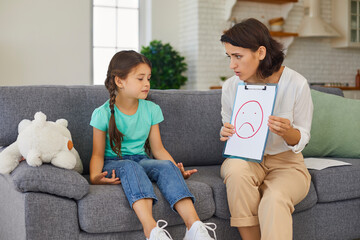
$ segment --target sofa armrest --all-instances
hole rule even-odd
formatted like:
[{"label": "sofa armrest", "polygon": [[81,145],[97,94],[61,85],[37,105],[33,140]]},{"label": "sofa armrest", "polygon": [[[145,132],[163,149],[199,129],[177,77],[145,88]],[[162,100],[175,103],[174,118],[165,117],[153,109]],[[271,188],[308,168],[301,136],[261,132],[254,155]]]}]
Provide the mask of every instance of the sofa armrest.
[{"label": "sofa armrest", "polygon": [[63,169],[54,166],[50,164],[44,164],[38,167],[32,167],[28,165],[24,160],[18,166],[11,174],[15,185],[19,192],[40,192],[52,194],[59,196],[64,197],[70,198],[78,200],[84,197],[89,191],[89,184],[85,178],[77,172],[73,170]]}]

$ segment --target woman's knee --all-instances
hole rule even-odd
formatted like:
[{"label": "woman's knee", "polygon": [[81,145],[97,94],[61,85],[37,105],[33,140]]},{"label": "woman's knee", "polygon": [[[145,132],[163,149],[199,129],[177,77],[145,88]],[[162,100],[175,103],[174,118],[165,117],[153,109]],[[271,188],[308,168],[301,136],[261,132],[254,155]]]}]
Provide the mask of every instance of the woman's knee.
[{"label": "woman's knee", "polygon": [[267,189],[267,190],[263,195],[260,202],[259,209],[259,215],[263,209],[267,209],[270,207],[277,209],[283,208],[287,208],[292,212],[294,209],[291,199],[280,189]]}]

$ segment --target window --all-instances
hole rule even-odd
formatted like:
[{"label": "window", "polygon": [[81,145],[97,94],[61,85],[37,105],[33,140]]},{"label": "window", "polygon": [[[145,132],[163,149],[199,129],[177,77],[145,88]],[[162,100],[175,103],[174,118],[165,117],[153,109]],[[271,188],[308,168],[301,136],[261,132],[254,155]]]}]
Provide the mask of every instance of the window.
[{"label": "window", "polygon": [[139,34],[139,0],[93,0],[93,84],[104,84],[106,76],[108,65],[113,55],[117,52],[123,50],[132,50],[139,51],[139,43],[140,39]]}]

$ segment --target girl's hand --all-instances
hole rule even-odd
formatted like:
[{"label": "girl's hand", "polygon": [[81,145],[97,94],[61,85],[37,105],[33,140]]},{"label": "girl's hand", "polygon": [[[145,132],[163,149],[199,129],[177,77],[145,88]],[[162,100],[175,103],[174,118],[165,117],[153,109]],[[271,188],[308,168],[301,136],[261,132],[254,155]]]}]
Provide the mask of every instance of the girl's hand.
[{"label": "girl's hand", "polygon": [[224,125],[220,133],[222,137],[220,139],[221,141],[225,141],[229,139],[229,137],[230,137],[235,133],[234,126],[229,123],[224,123]]},{"label": "girl's hand", "polygon": [[184,179],[188,179],[191,175],[197,172],[197,169],[187,170],[185,170],[183,164],[181,163],[177,163],[177,166],[180,170],[184,178]]},{"label": "girl's hand", "polygon": [[268,124],[269,128],[270,131],[282,137],[286,136],[286,135],[291,128],[292,130],[292,126],[290,124],[290,120],[287,120],[289,119],[273,116],[269,116]]},{"label": "girl's hand", "polygon": [[115,176],[115,170],[113,170],[112,173],[112,177],[110,178],[106,178],[106,175],[109,173],[106,171],[101,173],[97,175],[92,179],[91,183],[97,185],[102,185],[109,184],[113,185],[120,184],[121,182],[119,178]]}]

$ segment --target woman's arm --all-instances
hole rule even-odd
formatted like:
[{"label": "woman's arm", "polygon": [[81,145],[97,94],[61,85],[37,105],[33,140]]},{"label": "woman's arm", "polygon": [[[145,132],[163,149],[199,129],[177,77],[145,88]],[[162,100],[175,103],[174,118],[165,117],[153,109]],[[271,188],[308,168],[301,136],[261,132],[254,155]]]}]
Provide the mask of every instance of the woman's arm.
[{"label": "woman's arm", "polygon": [[90,162],[90,182],[93,184],[120,184],[120,180],[115,175],[115,170],[113,170],[112,174],[112,178],[106,178],[107,172],[102,172],[102,171],[104,164],[105,141],[106,137],[106,132],[100,130],[94,127],[93,128],[93,149],[92,156]]},{"label": "woman's arm", "polygon": [[291,123],[289,119],[273,116],[269,116],[269,130],[282,137],[289,146],[291,146],[294,152],[301,152],[308,142],[309,142],[313,110],[313,106],[312,102],[310,89],[305,79],[303,79],[303,82],[296,94],[296,98],[295,103],[293,107],[293,122]]},{"label": "woman's arm", "polygon": [[198,171],[195,169],[185,171],[182,163],[176,163],[172,157],[164,147],[162,143],[159,127],[159,124],[154,124],[156,125],[152,125],[150,130],[149,137],[150,147],[153,154],[156,159],[161,160],[169,160],[175,164],[181,171],[185,179],[189,177],[194,173]]}]

